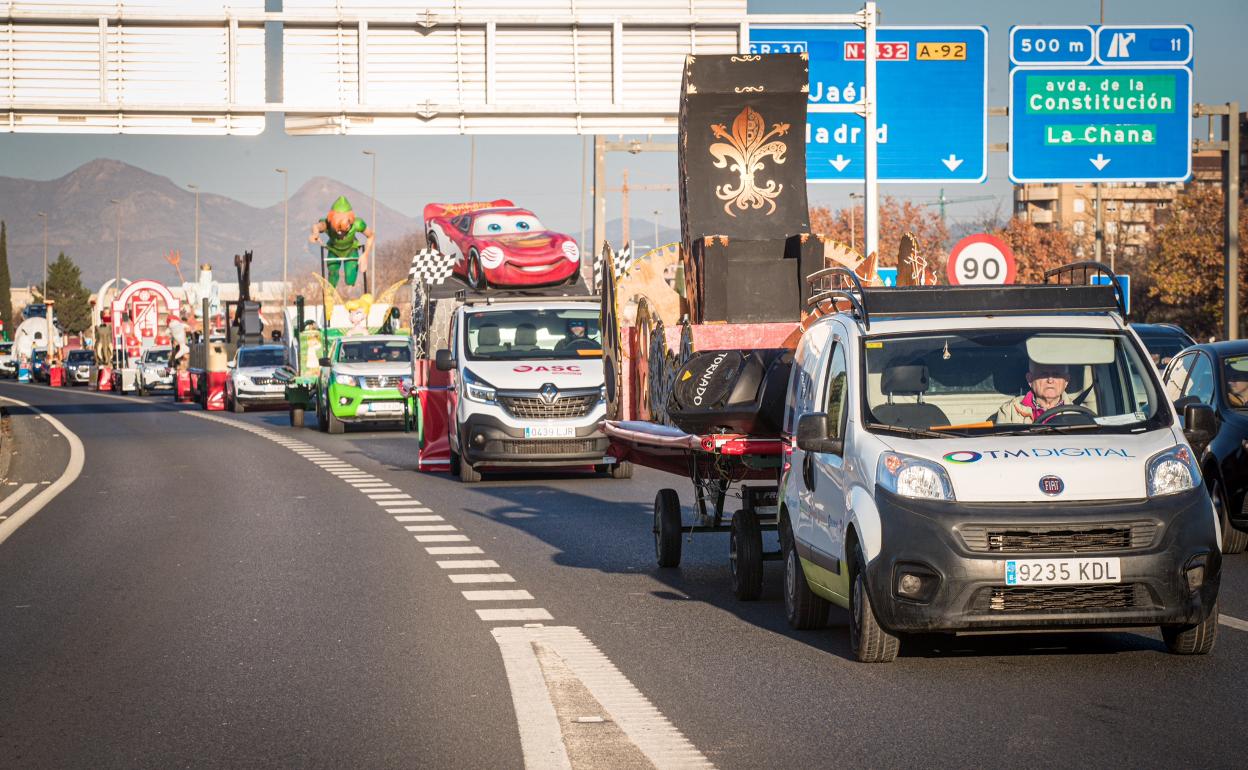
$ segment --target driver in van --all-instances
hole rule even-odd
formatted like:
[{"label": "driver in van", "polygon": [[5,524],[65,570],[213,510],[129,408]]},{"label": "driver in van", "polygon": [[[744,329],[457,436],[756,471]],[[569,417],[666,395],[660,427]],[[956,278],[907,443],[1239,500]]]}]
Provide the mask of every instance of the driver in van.
[{"label": "driver in van", "polygon": [[566,333],[564,337],[555,343],[555,350],[567,348],[579,340],[586,339],[587,329],[587,322],[583,319],[578,319],[574,318],[568,320],[566,324]]},{"label": "driver in van", "polygon": [[1248,407],[1248,361],[1242,360],[1226,364],[1225,370],[1227,385],[1226,394],[1229,405],[1234,408],[1241,408]]},{"label": "driver in van", "polygon": [[1065,391],[1069,381],[1069,372],[1066,366],[1031,362],[1026,377],[1029,387],[1028,392],[1022,396],[1016,397],[1002,405],[998,411],[995,420],[997,424],[1032,424],[1047,410],[1068,403],[1065,399]]}]

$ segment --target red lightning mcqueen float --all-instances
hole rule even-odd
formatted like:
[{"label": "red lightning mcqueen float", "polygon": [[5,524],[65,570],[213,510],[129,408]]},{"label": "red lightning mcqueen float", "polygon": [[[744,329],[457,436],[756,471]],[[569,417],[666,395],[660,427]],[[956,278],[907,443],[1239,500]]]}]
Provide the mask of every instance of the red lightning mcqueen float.
[{"label": "red lightning mcqueen float", "polygon": [[429,247],[456,258],[454,274],[460,276],[475,290],[490,287],[534,287],[576,282],[579,278],[580,254],[577,244],[570,236],[548,230],[530,210],[517,207],[509,200],[501,199],[488,202],[449,204],[430,203],[424,207],[423,214]]}]

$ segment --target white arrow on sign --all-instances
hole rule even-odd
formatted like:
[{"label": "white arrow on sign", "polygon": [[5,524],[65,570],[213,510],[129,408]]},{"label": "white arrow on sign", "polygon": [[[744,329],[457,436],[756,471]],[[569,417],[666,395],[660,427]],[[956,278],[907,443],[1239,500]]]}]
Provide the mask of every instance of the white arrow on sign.
[{"label": "white arrow on sign", "polygon": [[1098,153],[1097,157],[1088,159],[1095,166],[1098,171],[1103,170],[1105,166],[1111,162],[1111,158],[1105,158],[1102,153]]},{"label": "white arrow on sign", "polygon": [[844,158],[842,154],[838,154],[835,159],[830,159],[829,163],[835,167],[838,172],[843,171],[851,162],[851,160]]},{"label": "white arrow on sign", "polygon": [[949,157],[941,160],[941,161],[951,172],[955,171],[963,163],[963,159],[958,159],[955,154],[951,153]]}]

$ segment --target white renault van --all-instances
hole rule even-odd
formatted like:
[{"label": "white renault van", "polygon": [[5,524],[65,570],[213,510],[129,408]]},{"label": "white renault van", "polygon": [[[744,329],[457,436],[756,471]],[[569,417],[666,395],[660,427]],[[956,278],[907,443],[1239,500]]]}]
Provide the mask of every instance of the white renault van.
[{"label": "white renault van", "polygon": [[1185,409],[1186,437],[1139,339],[1125,326],[1121,298],[1111,286],[1068,285],[863,289],[844,271],[833,268],[814,277],[854,283],[854,289],[817,291],[812,303],[852,305],[810,325],[797,351],[786,405],[785,434],[791,449],[784,470],[780,524],[788,621],[796,628],[822,625],[830,603],[849,609],[852,649],[861,661],[891,661],[907,634],[1160,627],[1169,651],[1185,654],[1208,653],[1215,639],[1220,562],[1218,523],[1191,447],[1211,439],[1212,413]]},{"label": "white renault van", "polygon": [[598,303],[597,298],[468,297],[452,316],[448,349],[436,351],[436,367],[451,372],[452,384],[448,416],[451,469],[464,482],[480,481],[482,469],[591,466],[618,479],[631,477],[632,467],[607,454],[609,440],[599,425],[605,414],[604,379]]}]

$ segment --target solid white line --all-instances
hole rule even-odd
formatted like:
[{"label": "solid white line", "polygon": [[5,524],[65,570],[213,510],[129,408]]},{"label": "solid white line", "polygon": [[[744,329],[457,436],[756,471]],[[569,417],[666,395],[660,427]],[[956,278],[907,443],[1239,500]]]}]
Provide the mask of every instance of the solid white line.
[{"label": "solid white line", "polygon": [[34,482],[22,484],[10,495],[0,502],[0,513],[4,513],[37,486]]},{"label": "solid white line", "polygon": [[416,535],[414,539],[418,542],[467,542],[471,539],[468,536],[460,534],[449,534],[445,535],[436,534],[432,535]]},{"label": "solid white line", "polygon": [[408,516],[394,516],[395,520],[399,522],[435,522],[444,521],[444,517],[437,515],[412,515]]},{"label": "solid white line", "polygon": [[1248,632],[1248,622],[1234,617],[1223,614],[1219,614],[1219,622],[1222,624],[1235,629]]},{"label": "solid white line", "polygon": [[537,646],[549,649],[561,659],[637,748],[658,768],[710,768],[711,764],[653,705],[590,640],[574,627],[540,626],[536,627],[512,626],[493,629],[492,633],[498,642],[506,668],[519,725],[525,764],[529,767],[546,766],[562,752],[562,733],[537,656]]},{"label": "solid white line", "polygon": [[484,553],[480,547],[472,546],[435,546],[433,547],[426,547],[425,551],[431,555],[458,555],[481,554]]},{"label": "solid white line", "polygon": [[504,573],[480,573],[478,574],[449,574],[448,576],[452,583],[510,583],[515,582],[514,578],[508,574]]},{"label": "solid white line", "polygon": [[64,424],[54,417],[24,402],[8,397],[2,397],[9,401],[37,412],[69,442],[70,456],[66,469],[57,480],[43,489],[0,524],[0,543],[2,543],[23,524],[38,512],[78,478],[84,465],[85,451],[82,443],[78,436],[66,428]]},{"label": "solid white line", "polygon": [[404,527],[408,532],[440,532],[457,531],[457,527],[450,524],[424,524],[422,525],[410,525]]},{"label": "solid white line", "polygon": [[520,600],[531,601],[534,597],[526,590],[471,590],[461,592],[465,599],[471,601],[503,601]]},{"label": "solid white line", "polygon": [[540,608],[519,608],[515,609],[479,609],[475,611],[481,620],[486,621],[528,621],[553,620],[552,616],[547,610]]},{"label": "solid white line", "polygon": [[499,565],[493,560],[441,560],[436,562],[441,569],[464,569],[468,568],[477,569],[485,569],[498,568]]}]

